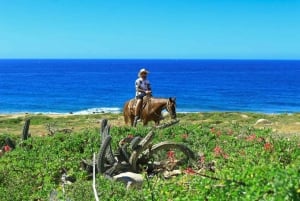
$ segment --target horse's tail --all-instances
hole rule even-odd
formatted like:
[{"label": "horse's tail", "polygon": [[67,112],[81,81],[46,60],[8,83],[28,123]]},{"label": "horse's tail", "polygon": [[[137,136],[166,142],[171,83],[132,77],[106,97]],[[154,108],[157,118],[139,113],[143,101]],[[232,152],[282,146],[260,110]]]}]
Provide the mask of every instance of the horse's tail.
[{"label": "horse's tail", "polygon": [[125,124],[128,125],[129,121],[130,112],[130,108],[128,106],[130,101],[127,101],[124,105],[123,109],[123,113]]}]

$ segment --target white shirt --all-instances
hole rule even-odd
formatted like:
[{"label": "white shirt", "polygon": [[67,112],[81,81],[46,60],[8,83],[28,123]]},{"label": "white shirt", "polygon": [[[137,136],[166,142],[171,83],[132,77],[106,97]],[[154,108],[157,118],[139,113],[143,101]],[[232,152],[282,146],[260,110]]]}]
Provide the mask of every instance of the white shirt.
[{"label": "white shirt", "polygon": [[141,89],[145,91],[152,89],[150,87],[150,83],[148,79],[143,80],[142,78],[138,78],[135,82],[136,94],[136,96],[142,93],[143,92],[139,92],[138,89]]}]

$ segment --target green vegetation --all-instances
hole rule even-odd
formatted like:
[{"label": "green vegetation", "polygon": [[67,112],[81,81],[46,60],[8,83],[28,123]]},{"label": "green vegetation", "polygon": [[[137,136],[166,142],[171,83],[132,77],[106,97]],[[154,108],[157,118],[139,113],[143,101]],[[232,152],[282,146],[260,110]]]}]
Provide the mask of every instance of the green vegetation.
[{"label": "green vegetation", "polygon": [[[182,168],[183,174],[166,180],[160,175],[150,178],[145,177],[144,184],[141,190],[132,189],[127,191],[125,186],[119,183],[108,180],[101,175],[97,174],[97,189],[101,200],[250,200],[300,200],[300,145],[296,130],[292,130],[299,120],[299,114],[290,115],[286,114],[276,115],[229,113],[197,113],[193,114],[179,114],[180,123],[169,128],[157,131],[154,142],[164,141],[166,140],[184,143],[193,150],[202,154],[197,161],[192,161]],[[18,143],[15,150],[5,153],[0,159],[0,200],[49,200],[50,193],[56,191],[59,200],[94,200],[92,188],[92,181],[86,171],[81,169],[80,163],[82,159],[92,159],[93,153],[98,152],[100,143],[99,121],[103,118],[107,118],[112,127],[110,132],[113,138],[113,149],[115,150],[120,139],[130,135],[146,135],[150,128],[144,127],[131,128],[123,125],[121,115],[110,114],[100,115],[76,115],[53,117],[41,115],[26,115],[22,117],[0,117],[0,145],[3,146],[7,136],[13,139]],[[21,143],[20,136],[22,127],[25,118],[31,118],[31,125],[30,130],[32,137]],[[67,185],[62,185],[61,178],[63,171],[77,180],[73,184]],[[46,124],[57,128],[55,134],[49,137]],[[272,124],[255,125],[257,119],[268,119]],[[73,132],[64,132],[63,128],[69,128]],[[288,132],[284,133],[284,125],[288,127]],[[40,137],[40,133],[45,133]]]}]

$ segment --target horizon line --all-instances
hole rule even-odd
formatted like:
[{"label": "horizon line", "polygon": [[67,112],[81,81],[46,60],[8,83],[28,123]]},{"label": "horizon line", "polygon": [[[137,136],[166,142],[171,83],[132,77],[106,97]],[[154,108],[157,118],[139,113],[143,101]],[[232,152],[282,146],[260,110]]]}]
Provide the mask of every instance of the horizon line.
[{"label": "horizon line", "polygon": [[267,58],[73,58],[69,57],[71,58],[0,58],[0,60],[200,60],[207,61],[209,60],[214,61],[212,60],[218,61],[222,61],[226,60],[231,61],[239,61],[237,60],[244,61],[300,61],[300,58],[296,59],[289,58],[291,59],[285,58],[273,58],[275,59]]}]

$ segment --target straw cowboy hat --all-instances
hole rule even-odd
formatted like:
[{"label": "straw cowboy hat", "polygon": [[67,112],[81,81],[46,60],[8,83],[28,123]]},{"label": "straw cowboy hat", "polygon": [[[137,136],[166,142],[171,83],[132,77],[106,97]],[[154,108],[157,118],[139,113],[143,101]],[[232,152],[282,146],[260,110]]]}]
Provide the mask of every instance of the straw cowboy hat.
[{"label": "straw cowboy hat", "polygon": [[140,70],[138,74],[139,78],[143,72],[144,73],[148,74],[150,72],[148,71],[144,68],[143,68],[141,69]]}]

